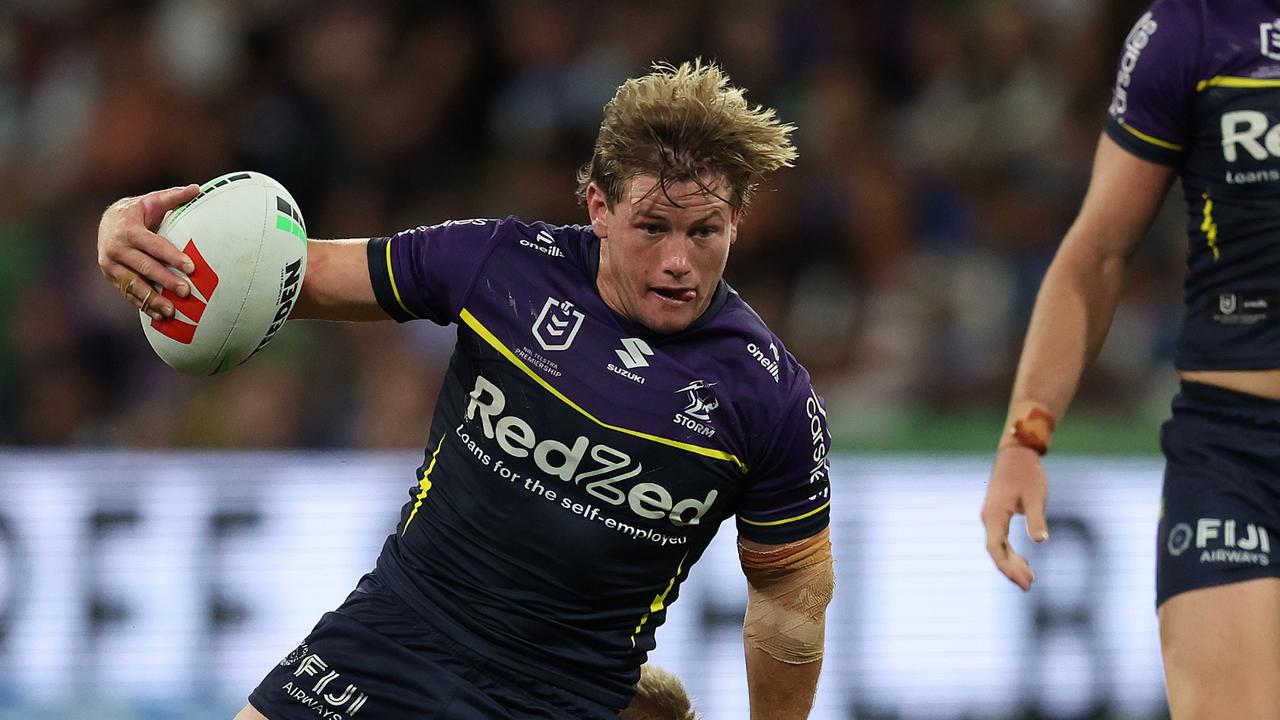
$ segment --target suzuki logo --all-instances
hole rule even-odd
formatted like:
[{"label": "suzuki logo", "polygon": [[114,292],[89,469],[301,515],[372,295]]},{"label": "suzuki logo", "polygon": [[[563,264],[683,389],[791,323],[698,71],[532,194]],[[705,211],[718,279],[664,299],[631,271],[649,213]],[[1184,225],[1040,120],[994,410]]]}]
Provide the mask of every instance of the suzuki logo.
[{"label": "suzuki logo", "polygon": [[549,297],[537,318],[533,327],[534,336],[543,349],[549,351],[565,350],[571,345],[584,319],[583,314],[575,309],[570,301],[561,302]]},{"label": "suzuki logo", "polygon": [[615,352],[627,369],[634,369],[649,366],[645,356],[651,356],[655,353],[641,338],[622,338],[623,349],[616,349]]},{"label": "suzuki logo", "polygon": [[675,392],[688,392],[689,405],[682,411],[691,417],[704,421],[709,421],[709,412],[719,407],[718,399],[712,397],[710,401],[704,399],[699,391],[715,385],[715,383],[707,383],[701,380],[696,380]]},{"label": "suzuki logo", "polygon": [[[173,303],[176,311],[174,317],[151,321],[151,327],[168,337],[182,344],[190,344],[208,302],[212,297],[218,284],[218,277],[199,252],[193,241],[189,240],[183,251],[193,262],[195,269],[187,278],[203,300],[194,291],[185,298],[181,298],[167,288],[160,295]],[[190,319],[190,323],[179,320],[178,313]]]}]

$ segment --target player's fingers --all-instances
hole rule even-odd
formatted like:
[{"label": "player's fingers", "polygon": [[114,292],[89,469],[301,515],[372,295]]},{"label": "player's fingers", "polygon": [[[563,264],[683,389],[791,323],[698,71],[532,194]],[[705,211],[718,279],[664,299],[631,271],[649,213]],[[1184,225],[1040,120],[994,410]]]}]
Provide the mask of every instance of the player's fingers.
[{"label": "player's fingers", "polygon": [[[188,274],[194,272],[195,268],[190,258],[162,237],[138,226],[134,226],[127,233],[128,245],[119,251],[120,260],[123,264],[131,265],[143,276],[185,297],[186,291],[181,292],[169,282],[174,276],[165,265],[175,267]],[[147,267],[135,264],[139,257],[144,258],[148,263]]]},{"label": "player's fingers", "polygon": [[184,186],[179,186],[149,193],[139,198],[139,204],[143,213],[143,220],[148,229],[153,231],[157,229],[165,213],[194,198],[199,193],[199,186],[192,184]]},{"label": "player's fingers", "polygon": [[164,313],[154,307],[158,302],[162,302],[160,293],[155,287],[147,284],[146,291],[140,299],[135,297],[138,301],[138,306],[140,311],[149,315],[154,320],[160,320],[164,316],[171,316],[172,310],[167,313]]},{"label": "player's fingers", "polygon": [[988,543],[988,552],[997,568],[1002,574],[1024,591],[1028,591],[1034,579],[1034,574],[1025,558],[1014,551],[1006,539],[1003,539]]},{"label": "player's fingers", "polygon": [[1028,536],[1035,542],[1039,543],[1047,541],[1049,537],[1045,510],[1046,504],[1046,494],[1042,491],[1025,498],[1024,502]]},{"label": "player's fingers", "polygon": [[1026,559],[1014,552],[1008,541],[1008,533],[1012,512],[991,512],[984,510],[982,518],[986,531],[986,549],[999,571],[1026,592],[1035,578]]},{"label": "player's fingers", "polygon": [[[155,310],[165,317],[173,317],[174,307],[168,298],[161,295],[164,290],[168,290],[182,297],[190,294],[189,283],[166,267],[162,266],[153,259],[139,252],[130,250],[125,253],[125,261],[122,265],[128,272],[136,272],[138,279],[133,283],[127,296],[140,300],[145,298],[149,290],[154,290],[154,296],[148,301],[146,310]],[[120,279],[118,286],[123,290],[128,283],[126,279]]]},{"label": "player's fingers", "polygon": [[1028,561],[1021,555],[1008,548],[1004,561],[997,564],[1002,573],[1021,589],[1025,592],[1029,590],[1035,578],[1034,573]]},{"label": "player's fingers", "polygon": [[1009,524],[1011,515],[1007,513],[989,511],[984,509],[981,517],[985,530],[986,549],[998,566],[1005,558],[1009,550],[1007,539]]},{"label": "player's fingers", "polygon": [[[160,320],[167,316],[157,308],[157,304],[163,301],[160,291],[130,270],[125,269],[118,280],[117,285],[121,290],[124,297],[135,309],[145,313],[155,320]],[[171,310],[168,316],[172,315]]]},{"label": "player's fingers", "polygon": [[131,250],[137,250],[168,265],[178,268],[189,274],[195,271],[195,266],[191,259],[164,238],[147,229],[136,217],[132,219],[118,217],[113,220],[104,220],[99,230],[99,265],[105,275],[112,276],[111,267],[112,263],[127,264],[127,253]]}]

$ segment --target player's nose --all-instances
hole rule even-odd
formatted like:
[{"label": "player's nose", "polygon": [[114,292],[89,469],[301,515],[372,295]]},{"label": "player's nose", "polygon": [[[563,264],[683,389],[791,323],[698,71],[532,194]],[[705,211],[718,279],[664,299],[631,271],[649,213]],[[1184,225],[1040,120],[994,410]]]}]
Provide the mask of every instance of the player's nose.
[{"label": "player's nose", "polygon": [[672,239],[664,249],[663,271],[673,277],[680,278],[689,274],[692,270],[689,260],[688,247],[678,239]]}]

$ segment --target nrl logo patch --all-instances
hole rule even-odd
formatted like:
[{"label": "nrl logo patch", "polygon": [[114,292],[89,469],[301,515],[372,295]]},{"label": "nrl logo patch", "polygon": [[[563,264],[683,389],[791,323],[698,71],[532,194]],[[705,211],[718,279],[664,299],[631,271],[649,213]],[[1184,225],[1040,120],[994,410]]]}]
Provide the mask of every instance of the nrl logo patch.
[{"label": "nrl logo patch", "polygon": [[1260,46],[1261,54],[1266,57],[1275,60],[1280,60],[1280,18],[1273,21],[1260,24]]},{"label": "nrl logo patch", "polygon": [[533,333],[540,346],[547,351],[559,351],[569,348],[582,324],[584,316],[580,311],[576,310],[571,302],[566,301],[562,302],[550,297],[546,301],[533,326]]}]

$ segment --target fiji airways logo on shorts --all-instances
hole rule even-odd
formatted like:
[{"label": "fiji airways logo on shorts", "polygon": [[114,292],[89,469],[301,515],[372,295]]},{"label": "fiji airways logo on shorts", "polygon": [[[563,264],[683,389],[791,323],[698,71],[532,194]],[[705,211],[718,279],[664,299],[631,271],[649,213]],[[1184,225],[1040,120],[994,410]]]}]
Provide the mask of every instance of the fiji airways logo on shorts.
[{"label": "fiji airways logo on shorts", "polygon": [[558,300],[548,297],[533,326],[533,333],[540,346],[547,351],[561,351],[570,347],[583,322],[584,317],[583,313],[575,309],[571,302]]},{"label": "fiji airways logo on shorts", "polygon": [[[288,680],[281,688],[289,698],[313,711],[326,720],[341,720],[355,716],[369,699],[355,684],[341,682],[341,673],[332,669],[318,654],[306,654],[300,661],[292,676],[298,680]],[[313,684],[311,678],[317,679]]]},{"label": "fiji airways logo on shorts", "polygon": [[297,662],[307,655],[309,654],[308,645],[304,643],[300,645],[284,659],[279,664],[280,666],[285,667],[290,666]]},{"label": "fiji airways logo on shorts", "polygon": [[1260,46],[1261,54],[1266,57],[1275,60],[1280,60],[1280,18],[1273,21],[1261,23],[1259,27],[1260,33]]},{"label": "fiji airways logo on shorts", "polygon": [[1201,563],[1222,563],[1249,564],[1265,566],[1270,565],[1270,545],[1268,532],[1264,526],[1250,523],[1241,525],[1235,519],[1199,518],[1194,529],[1187,523],[1177,523],[1170,531],[1166,544],[1167,551],[1174,557],[1180,556],[1193,546],[1199,551]]}]

